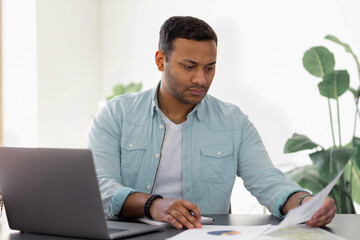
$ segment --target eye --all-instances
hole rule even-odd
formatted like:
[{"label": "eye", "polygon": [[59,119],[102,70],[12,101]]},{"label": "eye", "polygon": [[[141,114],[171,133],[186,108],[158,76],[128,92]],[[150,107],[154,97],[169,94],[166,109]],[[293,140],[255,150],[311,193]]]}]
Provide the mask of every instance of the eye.
[{"label": "eye", "polygon": [[205,67],[205,71],[211,71],[215,69],[215,67],[213,66],[207,66],[209,67]]},{"label": "eye", "polygon": [[191,70],[195,67],[192,66],[183,64],[184,68],[188,70]]}]

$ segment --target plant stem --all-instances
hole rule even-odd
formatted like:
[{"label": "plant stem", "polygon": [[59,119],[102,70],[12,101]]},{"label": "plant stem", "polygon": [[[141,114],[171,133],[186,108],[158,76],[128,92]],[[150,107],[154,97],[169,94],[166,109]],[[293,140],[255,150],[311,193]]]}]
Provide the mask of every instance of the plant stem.
[{"label": "plant stem", "polygon": [[[355,116],[354,125],[352,141],[352,146],[354,149],[355,145],[355,135],[356,131],[357,119],[359,112],[358,106],[358,102],[355,102]],[[350,160],[350,175],[349,192],[350,196],[352,196],[352,187],[353,171],[352,173],[353,165],[353,156]]]},{"label": "plant stem", "polygon": [[[352,214],[356,213],[353,203],[353,200],[351,195],[347,190],[346,192],[346,205],[347,213],[351,213]],[[345,190],[347,186],[346,185],[344,186],[345,188]],[[345,180],[345,184],[346,184],[346,180]],[[344,178],[345,179],[345,176]]]},{"label": "plant stem", "polygon": [[336,146],[334,132],[333,126],[332,115],[330,100],[330,98],[328,98],[328,104],[329,108],[330,120],[332,135],[334,149]]},{"label": "plant stem", "polygon": [[337,108],[338,125],[339,138],[339,142],[341,148],[342,147],[341,134],[340,118],[339,102],[338,98],[336,98]]},{"label": "plant stem", "polygon": [[346,192],[346,188],[344,188],[345,185],[344,172],[341,177],[339,179],[339,192],[340,208],[340,212],[343,213],[347,213],[346,200],[346,194],[342,194],[345,192]]},{"label": "plant stem", "polygon": [[335,189],[332,189],[329,194],[329,196],[335,200],[336,202],[336,194],[334,190]]},{"label": "plant stem", "polygon": [[[359,113],[358,106],[356,103],[355,108],[355,116],[354,125],[353,134],[353,138],[354,140],[356,129],[357,120],[357,116]],[[354,144],[353,145],[354,147]]]},{"label": "plant stem", "polygon": [[352,51],[351,54],[353,57],[356,63],[357,68],[358,72],[359,80],[360,82],[360,64],[356,56]]},{"label": "plant stem", "polygon": [[[351,198],[352,195],[352,181],[353,175],[352,171],[353,167],[353,158],[351,158],[350,161],[350,177],[349,188],[349,192]],[[354,138],[353,140],[353,147],[354,145]]]},{"label": "plant stem", "polygon": [[338,204],[340,209],[339,213],[356,213],[353,203],[352,197],[351,196],[347,190],[346,180],[345,175],[345,173],[343,173],[339,179],[339,199],[340,203]]}]

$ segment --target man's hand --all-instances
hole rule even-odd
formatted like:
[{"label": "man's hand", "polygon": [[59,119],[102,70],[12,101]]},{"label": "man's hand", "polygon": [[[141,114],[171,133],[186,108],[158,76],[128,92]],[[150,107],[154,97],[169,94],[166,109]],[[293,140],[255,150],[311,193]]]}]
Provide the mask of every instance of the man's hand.
[{"label": "man's hand", "polygon": [[[335,213],[337,209],[335,205],[335,203],[333,199],[326,197],[322,204],[322,205],[318,211],[312,216],[311,220],[307,221],[306,224],[310,226],[315,227],[324,226],[331,222],[335,215]],[[282,214],[286,215],[289,210],[298,206],[298,201],[299,197],[305,194],[308,194],[308,192],[297,192],[291,195],[290,195],[288,199],[283,206],[281,210]],[[308,201],[313,197],[311,196],[305,196],[307,197],[303,198],[302,203],[303,204],[307,201]]]},{"label": "man's hand", "polygon": [[[326,197],[322,204],[322,205],[318,211],[312,216],[311,220],[307,221],[306,225],[314,227],[324,226],[330,223],[334,217],[336,212],[337,208],[333,199]],[[303,201],[301,202],[303,203],[310,200],[312,198],[310,197],[305,197]]]},{"label": "man's hand", "polygon": [[157,199],[153,201],[150,207],[150,214],[154,220],[168,222],[178,229],[180,229],[184,226],[190,229],[197,228],[201,228],[201,215],[199,210],[197,206],[189,201],[176,199]]},{"label": "man's hand", "polygon": [[[168,222],[178,229],[180,229],[184,226],[190,229],[195,228],[201,228],[201,215],[199,210],[197,206],[189,201],[176,199],[161,199],[159,198],[154,200],[150,206],[150,214],[154,220]],[[122,218],[137,218],[145,216],[144,211],[144,205],[151,195],[145,193],[141,193],[137,192],[129,195],[126,199],[120,212],[118,216]]]}]

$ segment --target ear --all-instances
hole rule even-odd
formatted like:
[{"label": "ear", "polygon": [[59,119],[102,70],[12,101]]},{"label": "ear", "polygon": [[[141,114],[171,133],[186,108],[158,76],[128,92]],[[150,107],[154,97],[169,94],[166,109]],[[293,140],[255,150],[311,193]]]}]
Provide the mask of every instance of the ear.
[{"label": "ear", "polygon": [[158,50],[155,55],[155,60],[157,67],[159,71],[164,71],[164,65],[166,57],[166,55],[160,50]]}]

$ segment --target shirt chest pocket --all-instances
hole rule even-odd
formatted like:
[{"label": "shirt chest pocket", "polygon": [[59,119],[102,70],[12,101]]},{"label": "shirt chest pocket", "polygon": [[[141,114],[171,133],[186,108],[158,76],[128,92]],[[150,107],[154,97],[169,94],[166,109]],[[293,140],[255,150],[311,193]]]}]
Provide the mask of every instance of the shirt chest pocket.
[{"label": "shirt chest pocket", "polygon": [[205,146],[201,148],[202,167],[203,175],[203,180],[205,181],[217,183],[223,183],[229,181],[233,178],[235,173],[234,169],[233,156],[233,145],[219,145],[217,146]]},{"label": "shirt chest pocket", "polygon": [[127,139],[126,138],[121,140],[121,175],[125,176],[128,175],[136,174],[138,173],[144,157],[148,144],[147,142],[136,139],[137,140]]}]

